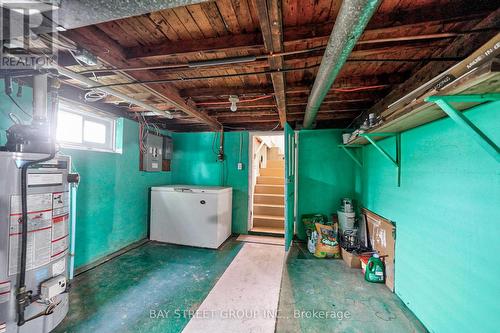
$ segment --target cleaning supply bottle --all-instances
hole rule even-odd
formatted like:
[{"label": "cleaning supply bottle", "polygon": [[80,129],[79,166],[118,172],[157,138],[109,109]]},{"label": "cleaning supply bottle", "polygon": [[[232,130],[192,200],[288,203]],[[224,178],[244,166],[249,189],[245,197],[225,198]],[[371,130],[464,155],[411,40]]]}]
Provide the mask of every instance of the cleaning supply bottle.
[{"label": "cleaning supply bottle", "polygon": [[365,275],[365,280],[370,282],[379,283],[383,283],[385,279],[385,273],[384,264],[380,258],[378,254],[374,253],[370,258],[366,266]]}]

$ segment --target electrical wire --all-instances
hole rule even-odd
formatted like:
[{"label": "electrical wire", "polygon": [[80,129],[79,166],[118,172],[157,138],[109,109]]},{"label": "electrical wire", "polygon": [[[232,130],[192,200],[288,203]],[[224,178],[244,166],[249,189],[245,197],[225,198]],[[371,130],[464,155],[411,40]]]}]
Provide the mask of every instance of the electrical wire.
[{"label": "electrical wire", "polygon": [[241,130],[243,131],[248,129],[244,127],[236,127],[225,125],[224,124],[224,128],[230,129],[233,130]]},{"label": "electrical wire", "polygon": [[243,142],[242,132],[240,132],[240,136],[239,149],[239,154],[238,163],[239,163],[243,162],[241,161],[242,157],[242,140]]},{"label": "electrical wire", "polygon": [[11,113],[8,114],[9,117],[13,123],[18,124],[22,124],[22,122],[19,117],[15,114],[11,112]]},{"label": "electrical wire", "polygon": [[19,110],[31,119],[32,117],[32,115],[31,115],[24,110],[10,94],[7,94],[7,95],[10,99],[17,107]]},{"label": "electrical wire", "polygon": [[207,80],[221,78],[227,78],[243,76],[262,75],[266,74],[279,73],[285,73],[297,71],[313,69],[319,67],[320,64],[311,65],[297,68],[292,68],[273,70],[268,70],[257,72],[245,72],[233,74],[221,75],[216,75],[196,77],[179,78],[169,79],[145,80],[138,80],[130,82],[124,82],[101,85],[85,89],[96,89],[109,87],[126,86],[132,85],[153,84],[169,83],[173,82],[184,81],[184,82],[200,80]]},{"label": "electrical wire", "polygon": [[278,124],[272,129],[270,130],[272,131],[276,130],[280,125],[279,121]]},{"label": "electrical wire", "polygon": [[365,114],[365,111],[362,111],[358,116],[354,118],[351,122],[345,129],[349,129],[356,121],[358,119]]},{"label": "electrical wire", "polygon": [[157,124],[148,122],[147,118],[141,113],[135,113],[134,115],[139,124],[139,146],[140,150],[142,153],[146,153],[148,149],[148,146],[144,144],[148,133],[154,133],[155,135],[162,136],[161,131]]},{"label": "electrical wire", "polygon": [[95,102],[99,101],[103,99],[108,95],[107,93],[100,90],[90,90],[92,91],[88,91],[84,96],[85,101],[90,102]]},{"label": "electrical wire", "polygon": [[218,152],[215,147],[215,143],[218,139],[219,133],[217,130],[215,133],[214,131],[214,134],[212,142],[212,152],[217,156],[218,156]]},{"label": "electrical wire", "polygon": [[[146,70],[169,69],[196,68],[198,67],[192,67],[188,61],[187,63],[169,64],[160,65],[146,66],[123,68],[100,69],[86,70],[78,72],[76,74],[84,74],[94,72],[118,72],[137,71]],[[314,52],[326,49],[326,46],[317,47],[303,50],[279,52],[269,54],[259,55],[255,56],[254,60],[249,60],[246,62],[252,62],[256,60],[293,55]],[[213,62],[219,60],[224,60],[229,58],[223,58],[219,59],[207,60]],[[212,66],[219,66],[220,64],[213,63],[215,64]],[[238,57],[232,59],[238,60]],[[225,64],[230,66],[230,63]],[[195,62],[198,63],[203,63],[201,62]]]},{"label": "electrical wire", "polygon": [[371,90],[375,89],[384,88],[388,86],[386,85],[374,85],[370,86],[361,87],[349,88],[337,88],[331,89],[332,91],[341,92],[353,92],[360,91]]},{"label": "electrical wire", "polygon": [[[107,93],[101,90],[96,89],[93,88],[84,95],[84,100],[88,102],[96,102],[101,100],[107,97],[108,95]],[[84,64],[79,60],[71,49],[67,49],[74,59],[81,67],[85,67],[85,64]],[[98,78],[95,73],[95,71],[90,71],[94,77],[95,81],[99,82]]]}]

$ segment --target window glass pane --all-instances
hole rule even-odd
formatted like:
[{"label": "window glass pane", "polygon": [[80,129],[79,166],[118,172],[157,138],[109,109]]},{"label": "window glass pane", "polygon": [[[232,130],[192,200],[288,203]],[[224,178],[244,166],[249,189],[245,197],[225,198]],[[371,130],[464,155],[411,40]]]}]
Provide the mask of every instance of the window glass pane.
[{"label": "window glass pane", "polygon": [[104,144],[106,143],[106,125],[101,123],[85,120],[84,123],[84,141],[89,142]]},{"label": "window glass pane", "polygon": [[82,143],[82,116],[60,110],[58,113],[58,117],[57,130],[56,137],[57,141],[76,143]]}]

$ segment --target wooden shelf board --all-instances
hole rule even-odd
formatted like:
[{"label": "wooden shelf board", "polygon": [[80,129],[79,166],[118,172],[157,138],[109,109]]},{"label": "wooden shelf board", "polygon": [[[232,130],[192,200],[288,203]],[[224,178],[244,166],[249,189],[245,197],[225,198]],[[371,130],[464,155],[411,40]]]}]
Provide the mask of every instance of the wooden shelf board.
[{"label": "wooden shelf board", "polygon": [[[447,115],[434,103],[425,102],[425,98],[434,95],[480,94],[487,93],[496,93],[500,92],[500,62],[494,60],[480,67],[479,67],[458,79],[440,91],[433,90],[425,94],[402,108],[389,108],[382,113],[384,123],[366,132],[367,133],[400,132],[411,129],[444,117]],[[466,110],[479,104],[477,103],[453,103],[457,110]],[[347,144],[367,144],[368,142],[364,137],[357,137]],[[375,141],[383,137],[374,137]]]}]

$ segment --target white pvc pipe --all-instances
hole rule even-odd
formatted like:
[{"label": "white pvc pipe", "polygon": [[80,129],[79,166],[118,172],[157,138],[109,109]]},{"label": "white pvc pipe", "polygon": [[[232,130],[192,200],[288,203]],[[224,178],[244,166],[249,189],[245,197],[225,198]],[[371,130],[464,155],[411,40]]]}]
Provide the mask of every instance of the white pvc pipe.
[{"label": "white pvc pipe", "polygon": [[75,253],[76,221],[76,203],[77,189],[77,185],[71,183],[70,188],[70,210],[71,208],[70,215],[70,249],[69,256],[70,260],[69,269],[69,279],[73,281],[74,275],[74,263]]}]

